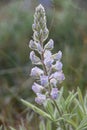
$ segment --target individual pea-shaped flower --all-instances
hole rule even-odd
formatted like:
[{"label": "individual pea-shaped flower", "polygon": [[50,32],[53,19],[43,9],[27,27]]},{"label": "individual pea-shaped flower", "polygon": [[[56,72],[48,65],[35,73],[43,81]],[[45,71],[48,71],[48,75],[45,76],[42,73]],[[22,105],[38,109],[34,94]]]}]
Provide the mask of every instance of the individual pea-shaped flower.
[{"label": "individual pea-shaped flower", "polygon": [[60,60],[62,57],[62,52],[61,51],[57,51],[59,52],[53,55],[52,54],[52,58],[56,61]]},{"label": "individual pea-shaped flower", "polygon": [[44,54],[44,58],[48,58],[47,57],[51,58],[52,56],[52,55],[51,51],[47,50],[45,50]]},{"label": "individual pea-shaped flower", "polygon": [[60,83],[65,79],[65,77],[62,71],[58,71],[60,72],[56,72],[51,75],[50,78],[55,78],[59,84]]},{"label": "individual pea-shaped flower", "polygon": [[37,48],[37,45],[35,41],[31,40],[30,39],[29,46],[30,48],[34,50],[38,49]]},{"label": "individual pea-shaped flower", "polygon": [[43,104],[46,99],[46,95],[39,93],[37,93],[37,97],[35,98],[35,102],[39,104],[39,105]]},{"label": "individual pea-shaped flower", "polygon": [[51,78],[53,79],[50,79],[50,83],[53,88],[53,86],[56,87],[57,85],[57,80],[55,78]]},{"label": "individual pea-shaped flower", "polygon": [[48,81],[48,76],[43,75],[41,76],[40,77],[41,85],[45,87],[47,86],[49,82]]},{"label": "individual pea-shaped flower", "polygon": [[32,90],[36,93],[40,93],[44,88],[40,85],[36,83],[34,83],[32,87]]},{"label": "individual pea-shaped flower", "polygon": [[52,50],[54,47],[54,42],[51,38],[49,41],[44,47],[45,50]]},{"label": "individual pea-shaped flower", "polygon": [[53,59],[52,59],[49,57],[48,57],[44,59],[44,63],[47,69],[50,69],[52,67]]},{"label": "individual pea-shaped flower", "polygon": [[61,71],[63,66],[63,64],[59,61],[57,61],[55,65],[54,64],[52,68],[55,70],[60,71]]},{"label": "individual pea-shaped flower", "polygon": [[58,95],[58,89],[56,88],[52,88],[51,93],[52,94],[50,94],[52,99],[57,99]]},{"label": "individual pea-shaped flower", "polygon": [[47,69],[52,67],[53,59],[52,60],[52,55],[50,51],[46,50],[44,53],[44,63]]},{"label": "individual pea-shaped flower", "polygon": [[30,58],[33,64],[41,64],[41,62],[40,58],[36,56],[34,51],[31,51],[30,54]]},{"label": "individual pea-shaped flower", "polygon": [[35,68],[32,68],[30,76],[31,75],[33,77],[38,79],[40,76],[44,74],[43,70],[37,67],[33,67]]}]

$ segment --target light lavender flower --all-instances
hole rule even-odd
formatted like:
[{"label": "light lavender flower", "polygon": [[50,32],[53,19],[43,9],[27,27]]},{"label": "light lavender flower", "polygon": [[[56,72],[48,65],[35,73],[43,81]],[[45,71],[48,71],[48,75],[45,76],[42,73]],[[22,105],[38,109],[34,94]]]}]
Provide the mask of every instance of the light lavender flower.
[{"label": "light lavender flower", "polygon": [[48,76],[43,75],[41,76],[40,77],[41,85],[46,87],[48,84]]},{"label": "light lavender flower", "polygon": [[37,97],[35,98],[35,102],[39,104],[39,105],[43,104],[46,99],[46,95],[38,93],[37,92]]},{"label": "light lavender flower", "polygon": [[57,80],[55,78],[51,78],[53,79],[50,79],[50,82],[51,86],[57,87]]},{"label": "light lavender flower", "polygon": [[30,40],[29,45],[30,48],[34,50],[38,49],[37,48],[36,42],[32,40]]},{"label": "light lavender flower", "polygon": [[40,93],[44,88],[40,85],[36,83],[34,83],[32,87],[32,90],[36,93]]},{"label": "light lavender flower", "polygon": [[52,88],[51,95],[52,99],[57,99],[58,95],[58,89],[56,88]]},{"label": "light lavender flower", "polygon": [[58,70],[56,71],[61,71],[63,66],[63,64],[59,61],[58,60],[54,66],[53,64],[53,69]]},{"label": "light lavender flower", "polygon": [[37,67],[33,67],[35,68],[32,68],[31,73],[30,75],[35,78],[39,78],[40,76],[44,74],[43,70]]},{"label": "light lavender flower", "polygon": [[44,49],[47,50],[52,50],[54,47],[54,42],[51,38],[48,43],[45,45]]},{"label": "light lavender flower", "polygon": [[47,68],[51,68],[52,66],[53,61],[51,52],[48,50],[47,49],[44,53],[44,63]]},{"label": "light lavender flower", "polygon": [[33,50],[39,51],[38,52],[38,53],[42,53],[43,51],[43,49],[40,43],[36,42],[32,40],[30,40],[29,45],[29,47]]},{"label": "light lavender flower", "polygon": [[53,73],[50,77],[51,79],[54,78],[59,82],[57,83],[61,83],[65,78],[65,77],[62,71],[57,72]]},{"label": "light lavender flower", "polygon": [[42,54],[43,50],[43,49],[40,43],[37,43],[36,47],[37,45],[37,49],[35,49],[39,52],[38,53]]},{"label": "light lavender flower", "polygon": [[30,54],[30,58],[33,64],[41,64],[41,62],[40,58],[36,56],[34,51],[31,51]]},{"label": "light lavender flower", "polygon": [[59,52],[53,55],[52,56],[55,61],[61,60],[62,56],[62,52],[61,51],[57,51]]},{"label": "light lavender flower", "polygon": [[48,57],[44,59],[44,63],[47,69],[50,69],[52,66],[53,61],[54,60],[50,59],[50,57]]}]

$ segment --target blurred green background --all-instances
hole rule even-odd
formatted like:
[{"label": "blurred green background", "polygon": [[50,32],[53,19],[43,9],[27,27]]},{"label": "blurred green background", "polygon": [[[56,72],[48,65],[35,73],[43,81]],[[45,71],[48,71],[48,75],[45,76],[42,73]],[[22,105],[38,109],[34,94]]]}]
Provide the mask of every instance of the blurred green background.
[{"label": "blurred green background", "polygon": [[[46,11],[47,21],[47,25],[50,32],[49,37],[48,39],[52,38],[54,40],[55,44],[55,50],[52,52],[57,52],[58,50],[62,50],[63,54],[63,56],[62,61],[64,65],[63,68],[65,75],[66,79],[62,85],[65,89],[65,95],[67,94],[67,90],[75,90],[79,86],[84,94],[87,88],[87,1],[85,0],[0,0],[0,124],[4,124],[6,126],[12,125],[16,127],[20,124],[22,119],[25,120],[25,125],[27,128],[27,123],[31,122],[34,113],[33,112],[29,110],[25,110],[25,108],[20,102],[20,98],[23,98],[29,101],[34,103],[34,95],[31,89],[31,86],[33,82],[30,76],[31,63],[29,59],[29,54],[30,50],[28,46],[29,40],[32,39],[32,35],[33,33],[32,29],[34,10],[35,12],[35,8],[40,2],[45,7]],[[30,123],[30,125],[28,124],[30,130],[32,130],[33,123]],[[38,120],[37,121],[35,120],[34,124],[37,124]],[[37,127],[35,130],[38,130],[38,125]],[[29,116],[26,116],[28,112]],[[37,114],[35,114],[35,115],[37,119]]]}]

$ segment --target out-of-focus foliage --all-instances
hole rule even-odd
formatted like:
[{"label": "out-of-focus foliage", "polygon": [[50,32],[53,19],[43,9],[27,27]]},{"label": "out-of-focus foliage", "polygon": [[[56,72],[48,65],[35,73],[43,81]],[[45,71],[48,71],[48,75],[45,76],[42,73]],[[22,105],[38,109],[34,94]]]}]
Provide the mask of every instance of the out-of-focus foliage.
[{"label": "out-of-focus foliage", "polygon": [[78,4],[71,0],[62,1],[58,0],[53,0],[55,11],[54,21],[52,25],[51,31],[51,37],[53,37],[55,41],[56,50],[61,49],[63,50],[63,55],[64,69],[66,77],[66,80],[64,86],[71,87],[73,88],[73,86],[80,86],[83,92],[84,91],[87,85],[86,79],[87,75],[87,59],[86,61],[87,54],[86,49],[87,51],[87,22],[86,24],[87,18],[86,11],[85,11],[78,6]]}]

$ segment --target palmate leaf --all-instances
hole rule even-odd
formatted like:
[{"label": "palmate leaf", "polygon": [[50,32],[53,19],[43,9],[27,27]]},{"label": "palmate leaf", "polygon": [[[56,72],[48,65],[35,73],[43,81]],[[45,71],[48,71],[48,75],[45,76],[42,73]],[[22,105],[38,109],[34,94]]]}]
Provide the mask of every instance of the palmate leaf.
[{"label": "palmate leaf", "polygon": [[43,111],[37,107],[26,101],[22,99],[21,98],[22,103],[33,110],[35,112],[46,118],[47,118],[53,121],[53,120],[50,115]]}]

